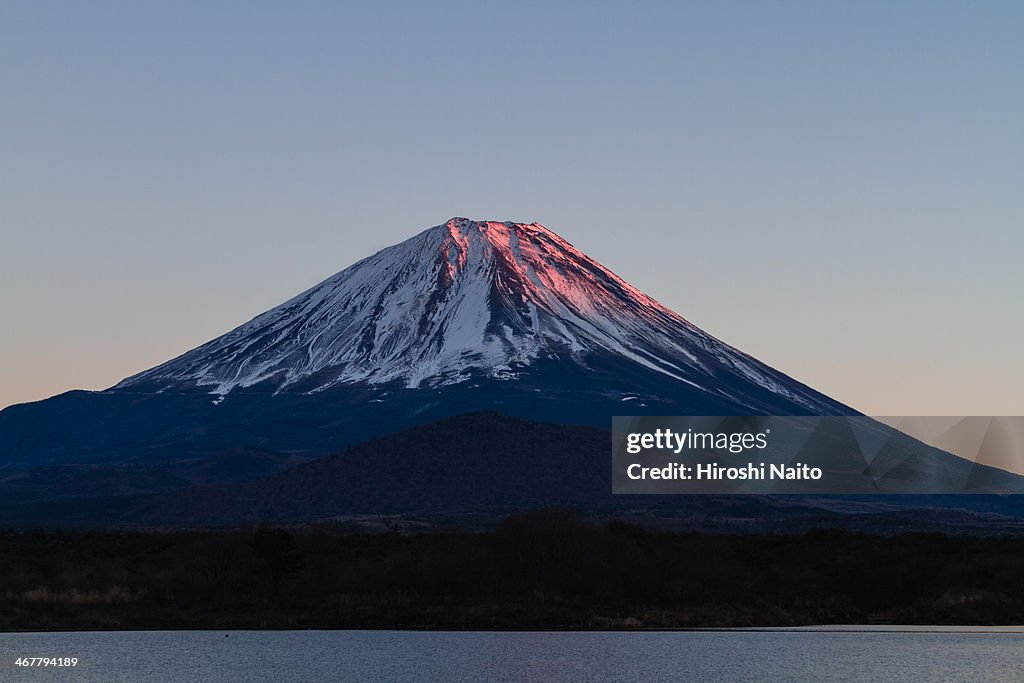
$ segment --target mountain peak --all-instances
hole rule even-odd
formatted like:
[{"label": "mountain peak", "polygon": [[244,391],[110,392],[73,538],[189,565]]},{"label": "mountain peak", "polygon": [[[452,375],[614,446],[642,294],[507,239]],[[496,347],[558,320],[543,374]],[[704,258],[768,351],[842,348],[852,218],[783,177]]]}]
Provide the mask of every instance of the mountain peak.
[{"label": "mountain peak", "polygon": [[506,250],[514,249],[517,242],[522,240],[531,241],[544,238],[557,240],[565,245],[569,244],[555,233],[538,223],[522,223],[510,221],[475,220],[460,217],[456,217],[447,221],[444,225],[450,238],[465,246],[470,241],[480,239],[499,249]]},{"label": "mountain peak", "polygon": [[464,217],[451,217],[444,225],[452,231],[456,231],[464,234],[471,231],[486,232],[492,228],[540,229],[546,232],[551,232],[538,223],[522,223],[514,221],[475,220]]},{"label": "mountain peak", "polygon": [[479,221],[456,217],[356,263],[292,299],[221,336],[166,363],[122,381],[115,389],[173,390],[203,387],[222,397],[237,388],[261,386],[274,392],[320,392],[343,386],[438,387],[475,381],[537,380],[540,366],[571,368],[596,377],[595,367],[624,364],[625,373],[707,393],[712,400],[763,411],[767,396],[778,396],[793,410],[835,413],[837,404],[707,334],[628,283],[539,223]]}]

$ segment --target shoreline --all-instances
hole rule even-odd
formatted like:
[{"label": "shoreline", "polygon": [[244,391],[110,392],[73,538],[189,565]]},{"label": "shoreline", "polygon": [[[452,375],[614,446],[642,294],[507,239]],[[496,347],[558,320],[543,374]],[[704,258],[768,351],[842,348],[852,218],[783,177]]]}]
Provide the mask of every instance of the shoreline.
[{"label": "shoreline", "polygon": [[6,635],[49,634],[72,633],[77,634],[98,633],[225,633],[290,633],[313,632],[366,633],[547,633],[555,634],[570,633],[615,633],[620,634],[665,633],[862,633],[988,634],[1024,635],[1024,625],[1001,625],[983,626],[977,625],[836,624],[832,625],[734,627],[659,627],[627,629],[582,627],[578,628],[537,628],[521,627],[499,628],[342,628],[320,627],[298,628],[160,628],[90,629],[86,630],[66,629],[0,631],[0,638]]}]

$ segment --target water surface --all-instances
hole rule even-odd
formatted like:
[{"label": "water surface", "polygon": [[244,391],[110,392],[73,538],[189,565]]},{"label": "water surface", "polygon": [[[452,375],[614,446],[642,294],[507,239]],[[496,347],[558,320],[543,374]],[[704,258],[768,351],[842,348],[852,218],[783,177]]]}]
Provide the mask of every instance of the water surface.
[{"label": "water surface", "polygon": [[[985,628],[955,627],[839,627],[802,629],[647,632],[416,632],[390,631],[186,631],[29,633],[0,634],[0,680],[5,681],[418,681],[638,681],[669,680],[734,681],[937,681],[956,680],[1021,681],[1024,670],[1024,629],[1017,627]],[[13,664],[17,657],[78,657],[79,665],[73,668],[19,668]]]}]

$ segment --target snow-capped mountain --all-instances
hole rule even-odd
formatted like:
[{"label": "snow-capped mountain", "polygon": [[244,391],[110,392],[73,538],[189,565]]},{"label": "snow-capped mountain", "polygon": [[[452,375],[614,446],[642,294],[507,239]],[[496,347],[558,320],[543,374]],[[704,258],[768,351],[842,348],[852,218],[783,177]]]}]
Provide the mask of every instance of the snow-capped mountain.
[{"label": "snow-capped mountain", "polygon": [[453,219],[365,259],[222,336],[99,393],[76,391],[0,411],[0,467],[66,463],[116,463],[199,462],[237,451],[278,453],[283,459],[321,456],[367,439],[455,415],[485,410],[539,422],[609,427],[612,415],[855,414],[848,408],[705,333],[626,282],[542,225]]},{"label": "snow-capped mountain", "polygon": [[[169,519],[221,524],[226,519],[307,519],[385,511],[437,515],[477,514],[491,505],[502,514],[532,506],[600,506],[609,502],[612,475],[599,436],[583,438],[577,424],[609,429],[612,415],[851,415],[852,410],[713,337],[632,286],[542,225],[455,218],[365,259],[222,336],[104,391],[76,391],[0,410],[0,497],[32,504],[72,496],[86,503],[65,508],[72,524],[106,515],[130,523]],[[926,472],[961,471],[963,463],[934,449],[915,466]],[[995,472],[998,490],[1019,490],[1016,476]],[[223,484],[259,479],[252,489],[224,489]],[[299,464],[335,454],[310,469]],[[195,492],[190,485],[218,484]]]},{"label": "snow-capped mountain", "polygon": [[[123,380],[113,390],[160,391],[200,388],[223,397],[236,389],[258,387],[273,391],[311,394],[352,385],[385,385],[415,389],[450,386],[484,379],[512,383],[530,376],[536,380],[541,367],[572,365],[585,375],[603,359],[620,361],[628,373],[657,376],[660,385],[704,393],[710,402],[752,412],[802,412],[827,414],[851,411],[709,335],[631,285],[542,225],[454,218],[357,263],[226,334],[157,367]],[[626,392],[619,398],[643,401],[645,395]]]}]

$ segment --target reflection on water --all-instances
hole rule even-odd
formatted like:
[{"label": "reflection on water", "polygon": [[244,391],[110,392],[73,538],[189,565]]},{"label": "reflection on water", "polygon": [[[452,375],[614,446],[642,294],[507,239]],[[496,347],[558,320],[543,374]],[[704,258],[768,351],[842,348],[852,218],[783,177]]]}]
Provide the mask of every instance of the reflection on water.
[{"label": "reflection on water", "polygon": [[[464,681],[604,681],[699,680],[722,681],[805,680],[865,680],[896,681],[967,680],[1020,681],[1024,660],[1024,628],[910,627],[880,629],[867,627],[832,627],[821,629],[655,632],[544,632],[240,631],[52,633],[0,634],[0,681],[315,681]],[[17,657],[78,657],[75,669],[16,667]]]}]

